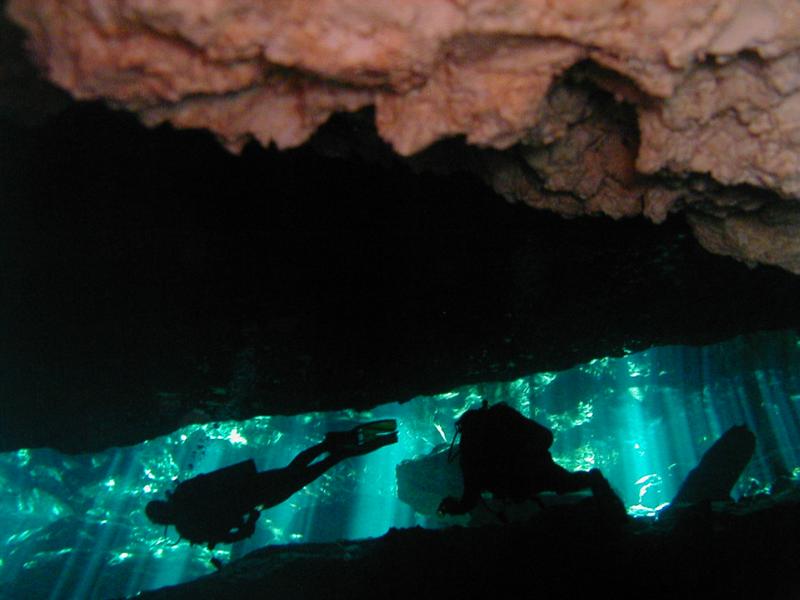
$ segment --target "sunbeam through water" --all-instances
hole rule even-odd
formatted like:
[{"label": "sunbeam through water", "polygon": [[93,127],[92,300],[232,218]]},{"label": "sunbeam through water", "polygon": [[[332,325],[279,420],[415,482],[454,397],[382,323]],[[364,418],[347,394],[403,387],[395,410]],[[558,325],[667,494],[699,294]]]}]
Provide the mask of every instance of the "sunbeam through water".
[{"label": "sunbeam through water", "polygon": [[[731,425],[746,424],[757,436],[757,453],[733,492],[735,497],[768,492],[772,483],[800,475],[800,341],[794,332],[752,335],[706,347],[661,347],[621,357],[599,359],[563,372],[535,374],[512,382],[485,382],[401,404],[384,405],[364,414],[351,412],[259,417],[247,421],[190,425],[167,436],[132,447],[112,449],[95,455],[67,456],[48,449],[23,450],[0,455],[0,481],[4,489],[2,527],[6,537],[0,553],[0,587],[9,598],[107,598],[186,581],[211,571],[210,557],[228,561],[264,545],[320,542],[379,536],[391,528],[446,526],[433,514],[422,514],[398,498],[397,464],[443,447],[453,438],[455,418],[482,401],[505,401],[551,429],[556,437],[551,451],[557,462],[570,470],[600,468],[634,515],[654,515],[670,501],[684,477],[710,445]],[[399,425],[399,443],[342,462],[279,506],[263,511],[253,538],[212,551],[178,540],[176,532],[149,523],[142,510],[147,501],[163,497],[178,481],[253,457],[261,470],[286,466],[299,451],[321,441],[327,431],[346,430],[358,422],[395,417]],[[443,483],[440,492],[434,481],[433,498],[448,493]]]}]

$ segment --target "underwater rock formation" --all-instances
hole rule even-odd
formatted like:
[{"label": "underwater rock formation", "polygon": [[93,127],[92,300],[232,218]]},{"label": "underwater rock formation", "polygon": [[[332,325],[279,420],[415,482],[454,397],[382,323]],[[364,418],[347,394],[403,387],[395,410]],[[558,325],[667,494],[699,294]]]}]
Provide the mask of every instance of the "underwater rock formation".
[{"label": "underwater rock formation", "polygon": [[435,531],[420,529],[391,530],[379,539],[320,544],[276,546],[257,550],[225,566],[221,571],[182,585],[141,593],[141,600],[218,599],[269,596],[284,598],[364,598],[417,596],[422,598],[517,597],[523,589],[533,596],[612,596],[618,598],[673,598],[686,596],[792,598],[800,591],[800,579],[793,561],[800,549],[796,490],[777,498],[758,498],[715,510],[691,522],[661,524],[650,519],[636,519],[623,526],[610,526],[592,509],[582,505],[550,508],[526,523],[503,526],[456,527]]},{"label": "underwater rock formation", "polygon": [[796,216],[779,222],[780,238],[750,233],[766,222],[761,213],[780,203],[793,216],[800,191],[800,139],[797,134],[800,115],[800,9],[792,0],[721,0],[614,3],[588,1],[557,6],[543,0],[371,2],[368,7],[344,1],[264,3],[242,0],[236,2],[36,0],[9,0],[8,15],[28,32],[30,50],[48,78],[80,99],[100,99],[136,112],[149,126],[164,122],[213,131],[227,148],[238,153],[250,139],[284,148],[302,144],[334,113],[374,106],[378,133],[401,155],[412,155],[444,137],[463,136],[468,144],[505,151],[483,157],[480,169],[503,196],[565,214],[606,214],[617,217],[641,214],[659,223],[670,212],[690,208],[696,235],[708,249],[749,262],[775,264],[799,273]]},{"label": "underwater rock formation", "polygon": [[457,495],[463,490],[463,482],[460,467],[455,456],[448,452],[449,444],[443,444],[438,446],[425,456],[407,459],[398,464],[396,468],[397,486],[397,494],[399,499],[412,507],[416,512],[429,516],[435,515],[443,497]]},{"label": "underwater rock formation", "polygon": [[730,500],[731,491],[753,455],[756,443],[755,434],[744,426],[735,426],[730,429],[705,452],[699,464],[689,473],[672,501],[672,505],[691,504],[702,502]]},{"label": "underwater rock formation", "polygon": [[[11,130],[0,136],[0,182],[9,201],[0,206],[5,256],[0,306],[9,326],[0,338],[5,396],[0,441],[3,450],[45,446],[81,452],[140,442],[190,423],[351,408],[360,410],[481,381],[507,380],[536,372],[562,370],[589,360],[669,344],[707,344],[750,332],[799,327],[800,278],[774,268],[751,269],[698,248],[685,224],[674,218],[659,226],[637,220],[569,220],[501,202],[476,178],[415,172],[376,139],[364,152],[380,159],[374,163],[319,155],[316,144],[348,151],[353,121],[336,119],[321,129],[308,146],[283,152],[251,146],[240,158],[228,154],[206,133],[141,128],[130,114],[78,103],[39,129]],[[452,143],[432,150],[437,155],[466,148]]]}]

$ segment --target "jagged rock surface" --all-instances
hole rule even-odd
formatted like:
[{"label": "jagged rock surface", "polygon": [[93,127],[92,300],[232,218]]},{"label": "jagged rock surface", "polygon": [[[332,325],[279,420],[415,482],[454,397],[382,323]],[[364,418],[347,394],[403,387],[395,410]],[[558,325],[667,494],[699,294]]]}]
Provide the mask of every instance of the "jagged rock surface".
[{"label": "jagged rock surface", "polygon": [[[684,223],[673,218],[659,226],[637,221],[568,220],[498,201],[476,176],[416,174],[371,132],[364,150],[378,163],[320,156],[314,149],[352,151],[351,136],[364,122],[337,118],[315,135],[308,147],[281,152],[250,146],[240,158],[229,155],[205,133],[142,129],[129,114],[77,104],[39,130],[5,130],[0,137],[0,166],[2,243],[0,313],[6,316],[0,351],[7,361],[0,382],[6,396],[0,434],[2,450],[46,446],[78,453],[137,442],[169,432],[186,423],[347,408],[363,409],[480,381],[508,380],[528,373],[565,369],[594,358],[666,344],[704,344],[751,332],[799,326],[800,279],[778,269],[751,269],[698,248]],[[453,142],[433,149],[430,158],[457,157],[469,164],[470,149]],[[424,164],[429,152],[413,158]]]},{"label": "jagged rock surface", "polygon": [[[239,152],[250,139],[284,148],[302,144],[334,113],[374,106],[378,131],[400,154],[410,155],[445,137],[463,135],[469,144],[498,149],[519,148],[510,158],[481,160],[488,180],[505,196],[567,215],[604,213],[615,217],[642,214],[660,223],[668,212],[692,205],[691,212],[707,214],[685,175],[702,175],[724,186],[752,185],[757,207],[749,197],[729,207],[721,225],[697,218],[692,226],[706,248],[751,262],[773,263],[798,273],[797,248],[759,235],[730,235],[730,230],[754,229],[765,222],[759,213],[783,199],[795,202],[800,194],[800,34],[800,7],[791,0],[735,0],[549,3],[543,0],[371,2],[367,5],[339,0],[266,3],[253,0],[194,2],[187,0],[152,1],[9,0],[8,14],[29,32],[32,52],[51,80],[81,99],[101,99],[137,112],[145,123],[210,128],[229,149]],[[561,85],[590,62],[592,66],[576,90],[563,91]],[[600,102],[586,89],[603,89],[610,95]],[[796,238],[795,217],[780,225]],[[608,118],[621,110],[615,103],[624,103],[629,109],[622,119]]]},{"label": "jagged rock surface", "polygon": [[379,539],[322,544],[273,547],[255,551],[223,568],[219,572],[182,585],[141,593],[142,600],[219,599],[250,597],[311,598],[363,598],[412,596],[423,598],[562,596],[633,598],[671,598],[688,596],[794,598],[800,590],[800,581],[792,559],[798,553],[797,493],[788,493],[781,497],[756,499],[737,505],[696,507],[681,514],[669,523],[656,523],[644,518],[620,527],[609,526],[591,507],[582,505],[549,509],[525,524],[448,529],[435,531],[421,529],[393,530]]}]

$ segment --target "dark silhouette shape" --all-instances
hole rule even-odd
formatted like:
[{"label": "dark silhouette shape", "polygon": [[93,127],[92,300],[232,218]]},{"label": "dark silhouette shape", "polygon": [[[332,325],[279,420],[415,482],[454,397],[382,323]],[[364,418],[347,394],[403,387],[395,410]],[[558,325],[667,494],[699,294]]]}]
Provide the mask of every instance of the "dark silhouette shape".
[{"label": "dark silhouette shape", "polygon": [[485,401],[481,408],[467,411],[457,422],[457,437],[460,436],[459,449],[464,488],[462,498],[447,497],[441,503],[438,510],[440,514],[458,515],[471,511],[477,504],[483,492],[489,492],[496,498],[518,502],[530,499],[538,500],[537,495],[547,490],[560,494],[589,489],[602,507],[611,511],[617,516],[625,518],[626,512],[623,505],[599,470],[595,469],[588,472],[571,472],[555,463],[549,451],[553,441],[552,432],[504,403],[489,406]]},{"label": "dark silhouette shape", "polygon": [[149,502],[144,510],[152,522],[163,525],[174,525],[181,537],[194,543],[205,543],[211,550],[219,543],[232,543],[252,536],[261,510],[281,503],[344,459],[368,453],[397,441],[396,420],[382,420],[360,425],[349,431],[328,433],[323,442],[301,452],[284,468],[258,472],[254,461],[250,459],[206,474],[200,475],[179,484],[173,492],[168,492],[166,501],[157,500]]},{"label": "dark silhouette shape", "polygon": [[754,454],[756,438],[754,433],[744,425],[731,427],[705,452],[697,466],[689,472],[671,503],[671,506],[704,502],[730,500],[731,490]]}]

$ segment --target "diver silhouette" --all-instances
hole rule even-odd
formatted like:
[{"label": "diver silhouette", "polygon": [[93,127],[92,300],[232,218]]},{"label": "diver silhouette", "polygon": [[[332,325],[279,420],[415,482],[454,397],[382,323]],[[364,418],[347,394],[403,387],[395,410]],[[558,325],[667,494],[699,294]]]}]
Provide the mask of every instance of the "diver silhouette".
[{"label": "diver silhouette", "polygon": [[398,441],[395,419],[387,419],[359,425],[349,431],[327,433],[322,442],[299,453],[286,467],[259,472],[251,459],[205,474],[199,475],[181,483],[171,492],[167,492],[167,500],[155,500],[148,503],[145,509],[147,517],[155,524],[174,525],[180,536],[193,544],[206,544],[211,550],[219,543],[232,543],[252,536],[261,510],[281,503],[344,459],[368,453]]},{"label": "diver silhouette", "polygon": [[599,507],[617,517],[624,520],[626,513],[624,506],[599,470],[571,472],[555,463],[549,451],[553,441],[552,432],[504,403],[499,403],[489,407],[485,400],[481,408],[468,410],[456,423],[457,431],[452,444],[460,437],[458,449],[463,480],[462,498],[447,497],[439,504],[438,513],[444,515],[458,515],[467,513],[476,507],[484,491],[499,499],[520,502],[531,499],[542,504],[538,497],[541,492],[550,491],[560,494],[590,489]]}]

